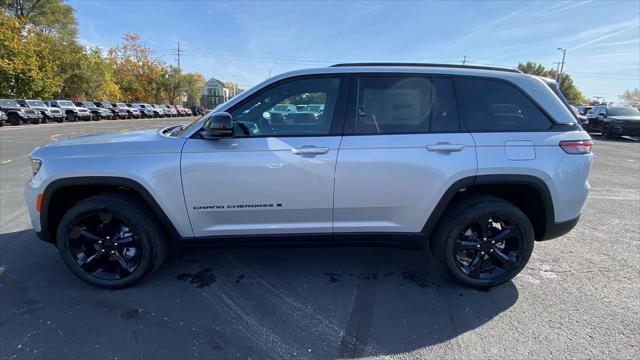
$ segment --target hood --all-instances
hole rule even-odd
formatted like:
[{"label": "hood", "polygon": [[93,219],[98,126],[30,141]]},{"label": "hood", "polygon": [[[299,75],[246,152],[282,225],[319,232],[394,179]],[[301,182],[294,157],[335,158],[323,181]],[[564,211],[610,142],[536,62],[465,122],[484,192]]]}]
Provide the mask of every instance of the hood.
[{"label": "hood", "polygon": [[50,143],[44,146],[63,146],[68,145],[91,144],[99,144],[118,143],[120,144],[130,142],[143,141],[147,141],[150,139],[155,139],[158,135],[158,130],[140,130],[138,131],[134,131],[123,133],[101,133],[89,135],[85,135],[67,138],[59,141]]},{"label": "hood", "polygon": [[640,121],[640,115],[637,115],[633,116],[611,116],[607,117],[607,119],[614,120],[631,120]]},{"label": "hood", "polygon": [[173,153],[180,151],[185,140],[180,138],[162,135],[159,130],[140,130],[123,133],[103,133],[73,137],[51,142],[34,150],[33,156],[46,158],[51,157],[65,157],[70,158],[93,157],[107,157],[123,155]]}]

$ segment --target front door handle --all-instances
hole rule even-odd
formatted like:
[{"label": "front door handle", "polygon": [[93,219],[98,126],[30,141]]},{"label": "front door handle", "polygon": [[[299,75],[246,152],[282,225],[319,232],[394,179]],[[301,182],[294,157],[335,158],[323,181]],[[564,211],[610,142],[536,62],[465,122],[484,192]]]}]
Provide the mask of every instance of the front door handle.
[{"label": "front door handle", "polygon": [[427,145],[426,147],[428,151],[447,152],[457,152],[461,151],[464,147],[464,146],[465,145],[461,144],[439,143],[431,145]]},{"label": "front door handle", "polygon": [[291,152],[296,155],[314,155],[325,154],[329,152],[330,148],[326,147],[304,146],[300,148],[291,148]]}]

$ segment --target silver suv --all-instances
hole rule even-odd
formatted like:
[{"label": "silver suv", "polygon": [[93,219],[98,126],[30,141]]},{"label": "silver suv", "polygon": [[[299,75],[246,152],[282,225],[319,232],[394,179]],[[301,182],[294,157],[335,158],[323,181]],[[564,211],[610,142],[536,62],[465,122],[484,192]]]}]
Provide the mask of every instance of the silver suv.
[{"label": "silver suv", "polygon": [[[153,273],[166,257],[168,245],[283,242],[354,244],[385,243],[419,249],[430,248],[441,265],[460,281],[474,287],[492,287],[508,281],[522,270],[532,253],[535,240],[545,240],[561,236],[575,226],[589,190],[588,175],[592,161],[590,136],[579,127],[571,110],[545,80],[508,69],[426,64],[344,64],[331,67],[297,71],[274,77],[237,96],[191,124],[150,131],[82,136],[47,144],[32,152],[33,176],[26,186],[26,199],[33,226],[41,239],[55,244],[69,270],[89,284],[111,288],[130,286]],[[296,117],[297,105],[321,105],[323,111]],[[286,121],[275,115],[281,107],[291,108]]]}]

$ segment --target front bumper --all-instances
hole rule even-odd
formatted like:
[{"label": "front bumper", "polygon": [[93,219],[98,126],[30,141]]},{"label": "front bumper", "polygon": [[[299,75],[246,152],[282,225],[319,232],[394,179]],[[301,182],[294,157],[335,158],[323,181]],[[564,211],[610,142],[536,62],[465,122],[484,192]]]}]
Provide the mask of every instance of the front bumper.
[{"label": "front bumper", "polygon": [[76,116],[80,119],[87,119],[92,117],[92,114],[90,113],[82,113],[78,112],[80,113],[76,113]]}]

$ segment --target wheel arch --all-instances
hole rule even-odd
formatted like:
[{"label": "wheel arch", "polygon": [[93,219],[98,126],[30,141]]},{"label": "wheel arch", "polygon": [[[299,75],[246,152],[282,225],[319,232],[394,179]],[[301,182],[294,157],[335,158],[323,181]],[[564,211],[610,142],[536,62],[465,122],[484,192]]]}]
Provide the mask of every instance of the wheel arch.
[{"label": "wheel arch", "polygon": [[465,177],[453,183],[444,193],[427,220],[422,231],[429,238],[436,228],[447,209],[451,206],[460,198],[470,194],[485,193],[497,196],[512,203],[523,211],[529,218],[534,228],[536,240],[547,239],[549,231],[555,222],[555,213],[551,193],[546,183],[538,177],[532,175],[516,174],[492,174]]},{"label": "wheel arch", "polygon": [[140,199],[150,210],[167,233],[170,239],[176,239],[180,237],[176,228],[156,200],[144,186],[135,180],[124,177],[100,176],[90,176],[86,177],[76,177],[57,179],[48,184],[43,193],[40,214],[41,231],[39,235],[45,241],[55,244],[57,227],[63,215],[70,207],[91,196],[107,192],[125,192]]}]

